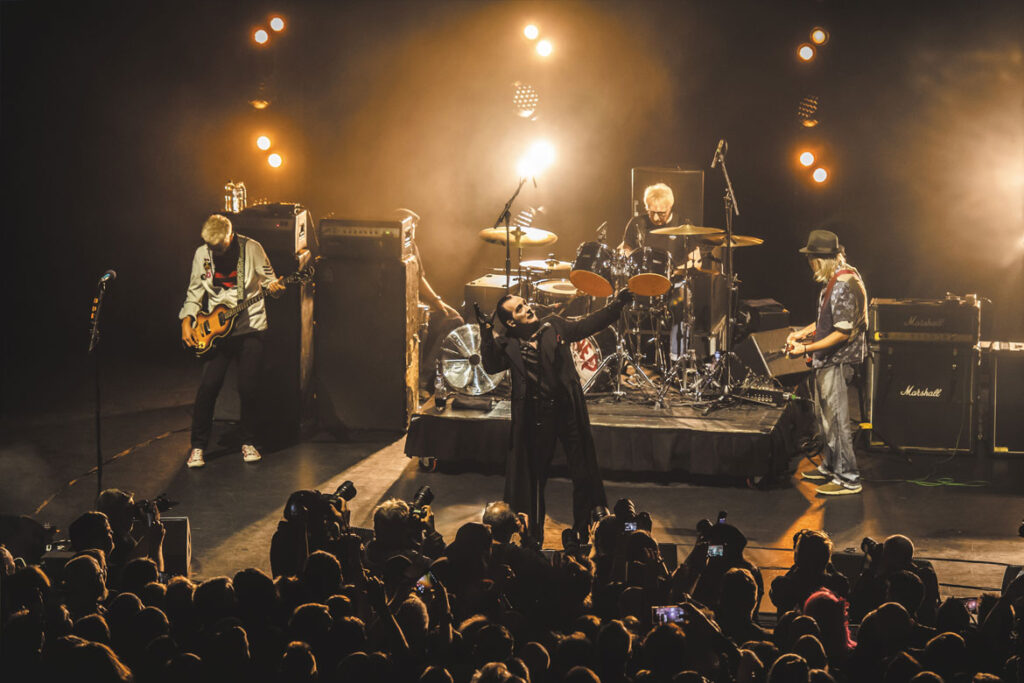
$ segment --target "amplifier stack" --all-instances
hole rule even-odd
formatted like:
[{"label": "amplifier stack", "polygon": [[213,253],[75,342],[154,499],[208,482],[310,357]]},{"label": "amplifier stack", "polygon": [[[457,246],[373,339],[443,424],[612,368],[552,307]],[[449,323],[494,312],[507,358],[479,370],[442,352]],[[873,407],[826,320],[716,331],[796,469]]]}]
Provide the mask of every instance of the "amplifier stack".
[{"label": "amplifier stack", "polygon": [[975,369],[978,363],[977,347],[980,337],[980,303],[976,296],[969,295],[936,300],[914,299],[872,299],[869,308],[869,360],[871,444],[899,449],[933,451],[972,451],[974,447],[974,428]]}]

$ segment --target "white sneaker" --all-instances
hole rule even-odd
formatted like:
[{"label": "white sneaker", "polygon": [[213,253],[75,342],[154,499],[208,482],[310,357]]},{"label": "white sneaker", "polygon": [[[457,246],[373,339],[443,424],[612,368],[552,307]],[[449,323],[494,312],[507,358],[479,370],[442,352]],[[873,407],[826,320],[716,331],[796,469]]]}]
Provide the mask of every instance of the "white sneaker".
[{"label": "white sneaker", "polygon": [[261,460],[261,455],[254,445],[242,444],[241,449],[243,456],[243,460],[248,463],[257,462]]},{"label": "white sneaker", "polygon": [[197,448],[192,448],[186,463],[188,468],[200,468],[206,465],[203,456],[203,449]]}]

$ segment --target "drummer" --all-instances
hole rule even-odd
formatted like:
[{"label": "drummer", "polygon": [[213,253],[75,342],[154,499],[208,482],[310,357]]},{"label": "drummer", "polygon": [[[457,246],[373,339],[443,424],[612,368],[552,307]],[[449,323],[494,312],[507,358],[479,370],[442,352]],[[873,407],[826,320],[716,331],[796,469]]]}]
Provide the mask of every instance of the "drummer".
[{"label": "drummer", "polygon": [[650,235],[649,231],[658,228],[678,224],[673,213],[674,195],[671,187],[664,183],[658,183],[645,188],[643,198],[645,213],[633,217],[626,225],[622,241],[618,246],[618,250],[627,255],[639,247],[650,246],[667,250],[671,253],[677,266],[684,265],[688,268],[701,268],[701,249],[696,247],[686,254],[686,241],[673,236],[661,235]]}]

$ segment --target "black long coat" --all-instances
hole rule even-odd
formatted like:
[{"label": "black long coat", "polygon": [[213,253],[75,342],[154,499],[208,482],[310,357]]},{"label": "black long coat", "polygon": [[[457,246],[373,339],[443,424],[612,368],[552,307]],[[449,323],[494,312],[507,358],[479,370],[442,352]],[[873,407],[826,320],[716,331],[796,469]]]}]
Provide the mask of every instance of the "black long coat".
[{"label": "black long coat", "polygon": [[[508,336],[494,337],[493,333],[481,330],[481,361],[488,374],[510,369],[512,386],[510,452],[506,462],[505,500],[515,510],[529,513],[531,526],[544,523],[536,518],[537,503],[535,497],[537,473],[531,472],[531,459],[528,451],[530,440],[524,415],[527,397],[527,377],[518,338]],[[551,316],[540,322],[551,326],[541,332],[538,343],[539,353],[543,370],[553,369],[560,389],[564,390],[581,431],[585,461],[596,465],[596,452],[590,428],[590,423],[580,379],[570,352],[569,344],[587,338],[615,322],[621,313],[622,303],[616,300],[604,308],[578,321],[571,321],[558,316]]]}]

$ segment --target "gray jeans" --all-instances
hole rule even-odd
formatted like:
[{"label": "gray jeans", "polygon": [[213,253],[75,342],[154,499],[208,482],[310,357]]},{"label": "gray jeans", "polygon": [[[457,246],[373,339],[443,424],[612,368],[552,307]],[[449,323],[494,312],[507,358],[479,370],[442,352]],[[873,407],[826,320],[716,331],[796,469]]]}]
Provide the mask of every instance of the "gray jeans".
[{"label": "gray jeans", "polygon": [[860,475],[857,465],[852,439],[849,411],[848,394],[848,386],[854,376],[854,369],[849,363],[822,367],[815,370],[815,391],[814,402],[815,412],[825,443],[823,466],[837,483],[852,484],[859,483]]}]

